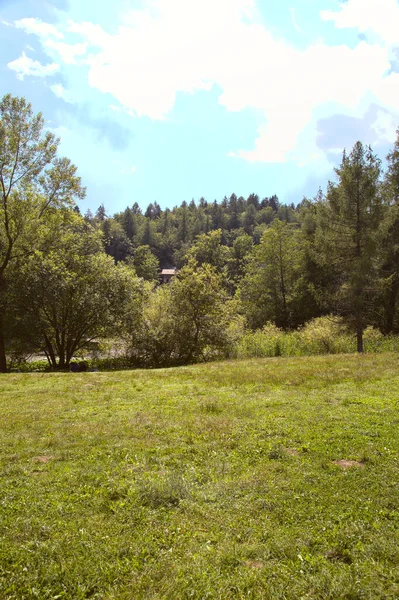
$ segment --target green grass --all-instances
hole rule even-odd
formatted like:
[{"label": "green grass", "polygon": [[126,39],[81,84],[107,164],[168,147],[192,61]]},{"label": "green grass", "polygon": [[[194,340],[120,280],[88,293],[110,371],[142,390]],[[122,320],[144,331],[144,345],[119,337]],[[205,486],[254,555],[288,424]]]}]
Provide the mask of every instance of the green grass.
[{"label": "green grass", "polygon": [[[12,374],[0,376],[0,474],[0,599],[24,599],[220,599],[399,599],[399,358],[397,354],[382,355],[310,357],[228,362],[166,370],[70,374]],[[354,461],[348,469],[336,463],[341,460]]]}]

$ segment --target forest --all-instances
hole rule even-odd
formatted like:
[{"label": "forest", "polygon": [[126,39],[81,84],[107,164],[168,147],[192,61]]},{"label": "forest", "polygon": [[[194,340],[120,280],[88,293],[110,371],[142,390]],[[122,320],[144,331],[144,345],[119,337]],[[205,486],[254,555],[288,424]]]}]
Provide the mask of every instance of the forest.
[{"label": "forest", "polygon": [[[35,114],[26,99],[5,95],[0,102],[0,373],[37,355],[45,356],[50,368],[67,369],[74,359],[108,351],[124,358],[125,365],[147,367],[171,366],[237,356],[237,347],[255,336],[276,340],[272,354],[281,353],[281,340],[322,329],[330,332],[329,342],[324,344],[324,351],[332,351],[331,340],[340,332],[353,342],[352,351],[363,352],[366,337],[390,339],[399,332],[399,134],[384,164],[371,148],[360,141],[343,153],[333,181],[322,182],[314,198],[299,199],[298,204],[283,205],[270,189],[265,196],[252,193],[246,198],[233,194],[217,200],[196,199],[164,211],[156,201],[141,209],[138,198],[122,212],[109,215],[102,204],[94,214],[89,210],[83,215],[78,203],[86,196],[76,165],[58,154],[59,140],[46,129],[42,114]],[[170,283],[160,284],[161,269],[178,269]]]}]

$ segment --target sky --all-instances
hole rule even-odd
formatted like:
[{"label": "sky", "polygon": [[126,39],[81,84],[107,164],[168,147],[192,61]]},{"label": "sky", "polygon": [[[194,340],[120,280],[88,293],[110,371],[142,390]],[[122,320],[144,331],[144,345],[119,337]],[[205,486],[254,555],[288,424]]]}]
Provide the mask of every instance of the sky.
[{"label": "sky", "polygon": [[256,192],[261,198],[277,194],[281,202],[298,204],[304,196],[311,198],[334,177],[334,166],[338,165],[344,148],[349,150],[358,139],[369,145],[383,159],[395,141],[399,118],[399,0],[93,0],[0,0],[0,93],[27,97],[35,111],[43,114],[46,126],[60,138],[60,154],[73,160],[87,190],[87,198],[79,203],[82,211],[104,205],[110,215],[138,202],[143,209],[156,200],[164,209],[204,197],[211,202],[234,194],[246,196]]}]

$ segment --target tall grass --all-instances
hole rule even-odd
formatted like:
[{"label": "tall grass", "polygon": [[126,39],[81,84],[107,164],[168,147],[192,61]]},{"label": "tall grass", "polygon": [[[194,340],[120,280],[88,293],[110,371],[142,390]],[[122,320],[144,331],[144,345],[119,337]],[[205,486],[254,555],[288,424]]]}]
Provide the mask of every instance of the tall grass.
[{"label": "tall grass", "polygon": [[[356,337],[348,329],[338,317],[329,316],[315,319],[309,322],[302,328],[296,331],[286,332],[269,322],[262,330],[245,333],[238,342],[236,348],[236,357],[241,358],[256,358],[286,356],[296,356],[356,353]],[[377,330],[369,326],[364,333],[364,344],[365,352],[370,353],[393,352],[399,351],[399,336],[384,336]]]},{"label": "tall grass", "polygon": [[[227,354],[210,348],[203,353],[203,362],[211,360],[222,360],[226,358],[263,358],[284,356],[288,357],[339,354],[350,354],[356,352],[356,335],[348,329],[339,317],[330,316],[315,319],[307,323],[299,330],[286,332],[270,322],[257,332],[245,331],[244,326],[235,322],[232,326],[232,344]],[[85,361],[89,369],[102,371],[125,370],[137,368],[137,363],[129,356],[124,353],[126,351],[118,341],[114,339],[109,341],[107,349],[103,351],[79,355],[73,359],[78,362]],[[368,326],[364,332],[364,348],[366,353],[399,352],[399,336],[392,335],[384,336],[379,330]],[[10,370],[16,372],[48,371],[52,369],[46,360],[21,360],[10,362]],[[156,366],[165,366],[161,364]]]}]

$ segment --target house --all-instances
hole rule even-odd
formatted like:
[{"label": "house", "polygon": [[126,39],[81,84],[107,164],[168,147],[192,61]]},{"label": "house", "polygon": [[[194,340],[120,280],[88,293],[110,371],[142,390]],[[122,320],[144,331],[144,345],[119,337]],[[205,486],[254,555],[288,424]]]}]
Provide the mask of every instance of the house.
[{"label": "house", "polygon": [[173,277],[177,274],[177,270],[174,266],[174,268],[168,269],[164,269],[161,271],[160,280],[161,283],[169,283]]}]

